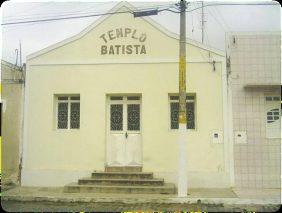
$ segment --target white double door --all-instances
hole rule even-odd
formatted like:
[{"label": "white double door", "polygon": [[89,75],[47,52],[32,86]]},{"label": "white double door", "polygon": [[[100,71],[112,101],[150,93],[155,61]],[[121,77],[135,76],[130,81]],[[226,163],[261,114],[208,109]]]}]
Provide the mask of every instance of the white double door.
[{"label": "white double door", "polygon": [[142,163],[142,157],[141,124],[141,96],[108,96],[107,137],[107,166],[140,166]]}]

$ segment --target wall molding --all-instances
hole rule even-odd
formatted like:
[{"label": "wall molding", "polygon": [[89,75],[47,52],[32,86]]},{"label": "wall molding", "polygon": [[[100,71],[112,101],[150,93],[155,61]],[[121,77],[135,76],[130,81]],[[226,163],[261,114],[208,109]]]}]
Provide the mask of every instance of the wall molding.
[{"label": "wall molding", "polygon": [[[52,66],[71,65],[99,65],[118,64],[168,64],[179,63],[179,59],[153,59],[155,60],[150,59],[134,60],[136,59],[118,60],[112,59],[110,60],[99,60],[91,61],[79,62],[81,61],[73,62],[64,62],[60,63],[56,62],[42,63],[29,63],[29,66]],[[223,63],[225,59],[219,58],[221,59],[216,59],[208,61],[209,60],[195,59],[189,59],[185,62],[187,63],[209,63],[209,64],[213,63],[213,61],[216,63]]]}]

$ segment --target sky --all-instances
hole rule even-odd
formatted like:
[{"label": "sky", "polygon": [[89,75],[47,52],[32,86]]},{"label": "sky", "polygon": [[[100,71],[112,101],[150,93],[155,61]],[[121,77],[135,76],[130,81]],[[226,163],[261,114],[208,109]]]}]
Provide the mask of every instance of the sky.
[{"label": "sky", "polygon": [[[244,5],[212,6],[204,8],[204,44],[220,50],[225,50],[225,33],[233,31],[281,31],[281,7],[277,2],[277,5]],[[22,55],[22,62],[26,62],[26,56],[30,54],[74,35],[78,33],[100,17],[89,17],[87,18],[73,19],[43,22],[9,25],[1,25],[1,59],[8,61],[14,64],[16,63],[16,49],[19,49],[19,43],[21,43]],[[66,1],[18,1],[5,1],[1,6],[0,19],[1,23],[14,22],[25,20],[32,20],[49,18],[54,17],[63,17],[104,13],[108,11],[118,3],[118,1],[78,1],[74,2]],[[202,16],[201,9],[186,13],[187,24],[186,28],[187,36],[191,39],[201,42],[202,37],[201,18]],[[151,16],[151,18],[172,32],[179,34],[179,14],[173,13],[168,11],[164,11],[155,16]],[[171,6],[178,1],[154,1],[141,0],[137,1],[129,0],[128,2],[139,8],[147,8],[154,7],[164,8],[169,5]],[[202,2],[191,1],[188,5],[188,10],[200,7]],[[247,1],[254,3],[276,3],[273,1]],[[215,1],[204,1],[204,4],[208,4],[215,3]],[[240,1],[236,0],[232,3],[246,3],[246,1]],[[231,3],[231,1],[216,1],[223,3]]]}]

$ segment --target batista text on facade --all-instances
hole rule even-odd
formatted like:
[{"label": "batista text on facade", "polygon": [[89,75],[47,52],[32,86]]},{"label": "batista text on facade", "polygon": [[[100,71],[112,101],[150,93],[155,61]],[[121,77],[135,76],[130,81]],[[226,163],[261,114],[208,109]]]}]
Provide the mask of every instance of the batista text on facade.
[{"label": "batista text on facade", "polygon": [[[101,45],[101,55],[110,55],[129,54],[146,54],[146,48],[144,42],[146,41],[147,37],[145,33],[139,33],[136,29],[126,28],[116,28],[118,29],[113,29],[108,31],[100,36],[100,37],[106,45]],[[111,40],[117,40],[115,39],[120,39],[123,41],[129,41],[128,39],[138,42],[139,43],[133,44],[122,44],[110,45]]]}]

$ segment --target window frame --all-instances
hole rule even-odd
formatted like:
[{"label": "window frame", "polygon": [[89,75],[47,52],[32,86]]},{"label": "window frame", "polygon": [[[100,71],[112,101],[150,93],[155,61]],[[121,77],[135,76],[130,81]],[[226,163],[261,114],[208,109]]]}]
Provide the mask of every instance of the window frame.
[{"label": "window frame", "polygon": [[[55,118],[54,129],[59,131],[66,130],[70,130],[68,131],[75,130],[80,130],[81,125],[81,117],[80,115],[79,118],[79,128],[70,128],[71,124],[71,103],[79,103],[79,105],[81,101],[81,97],[80,94],[59,94],[61,95],[56,94],[55,96],[54,94],[55,102]],[[68,117],[67,128],[58,128],[58,107],[59,103],[67,103],[68,115]],[[60,97],[67,97],[67,100],[59,100]],[[71,100],[72,97],[79,97],[79,100]],[[79,111],[80,112],[81,112],[80,108]],[[81,113],[79,114],[81,115]]]},{"label": "window frame", "polygon": [[[269,132],[271,132],[271,123],[277,122],[280,123],[280,127],[281,129],[282,112],[281,105],[282,107],[281,95],[277,94],[265,93],[264,96],[264,116],[265,132],[265,137],[267,140],[276,139],[281,139],[281,131],[279,137],[278,135],[272,136],[269,135]],[[278,108],[279,112],[279,119],[277,120],[272,120],[275,122],[268,122],[268,117],[267,113],[272,110],[269,110],[270,106],[271,106],[272,108]],[[273,107],[271,105],[271,103],[275,103],[273,105]],[[277,104],[277,107],[274,106]],[[274,100],[277,99],[279,100]]]},{"label": "window frame", "polygon": [[[171,126],[171,108],[170,104],[179,102],[179,98],[178,100],[170,100],[171,96],[179,96],[179,94],[177,93],[169,93],[168,96],[168,130],[171,132],[175,132],[179,130],[179,126],[178,129],[172,129]],[[186,131],[197,131],[197,110],[196,93],[186,93],[186,96],[192,96],[195,98],[192,100],[186,99],[186,103],[188,102],[192,103],[190,102],[194,103],[194,124],[195,128],[193,129],[187,129],[186,127]]]},{"label": "window frame", "polygon": [[[123,133],[125,131],[135,134],[140,134],[142,130],[142,94],[107,94],[107,105],[108,103],[107,110],[107,114],[108,112],[107,119],[108,119],[107,130],[111,134],[119,133]],[[125,123],[125,114],[128,114],[127,113],[127,105],[129,104],[138,104],[140,107],[140,129],[138,130],[127,130],[127,121]],[[111,120],[110,122],[111,116],[111,109],[110,109],[112,104],[119,104],[123,105],[123,124],[123,130],[117,131],[111,130]],[[134,97],[137,99],[132,100],[128,99],[128,97]],[[112,97],[116,98],[117,97],[121,97],[121,99],[111,99]],[[125,108],[124,106],[125,104],[126,106]],[[126,118],[127,118],[127,115],[126,116]]]}]

